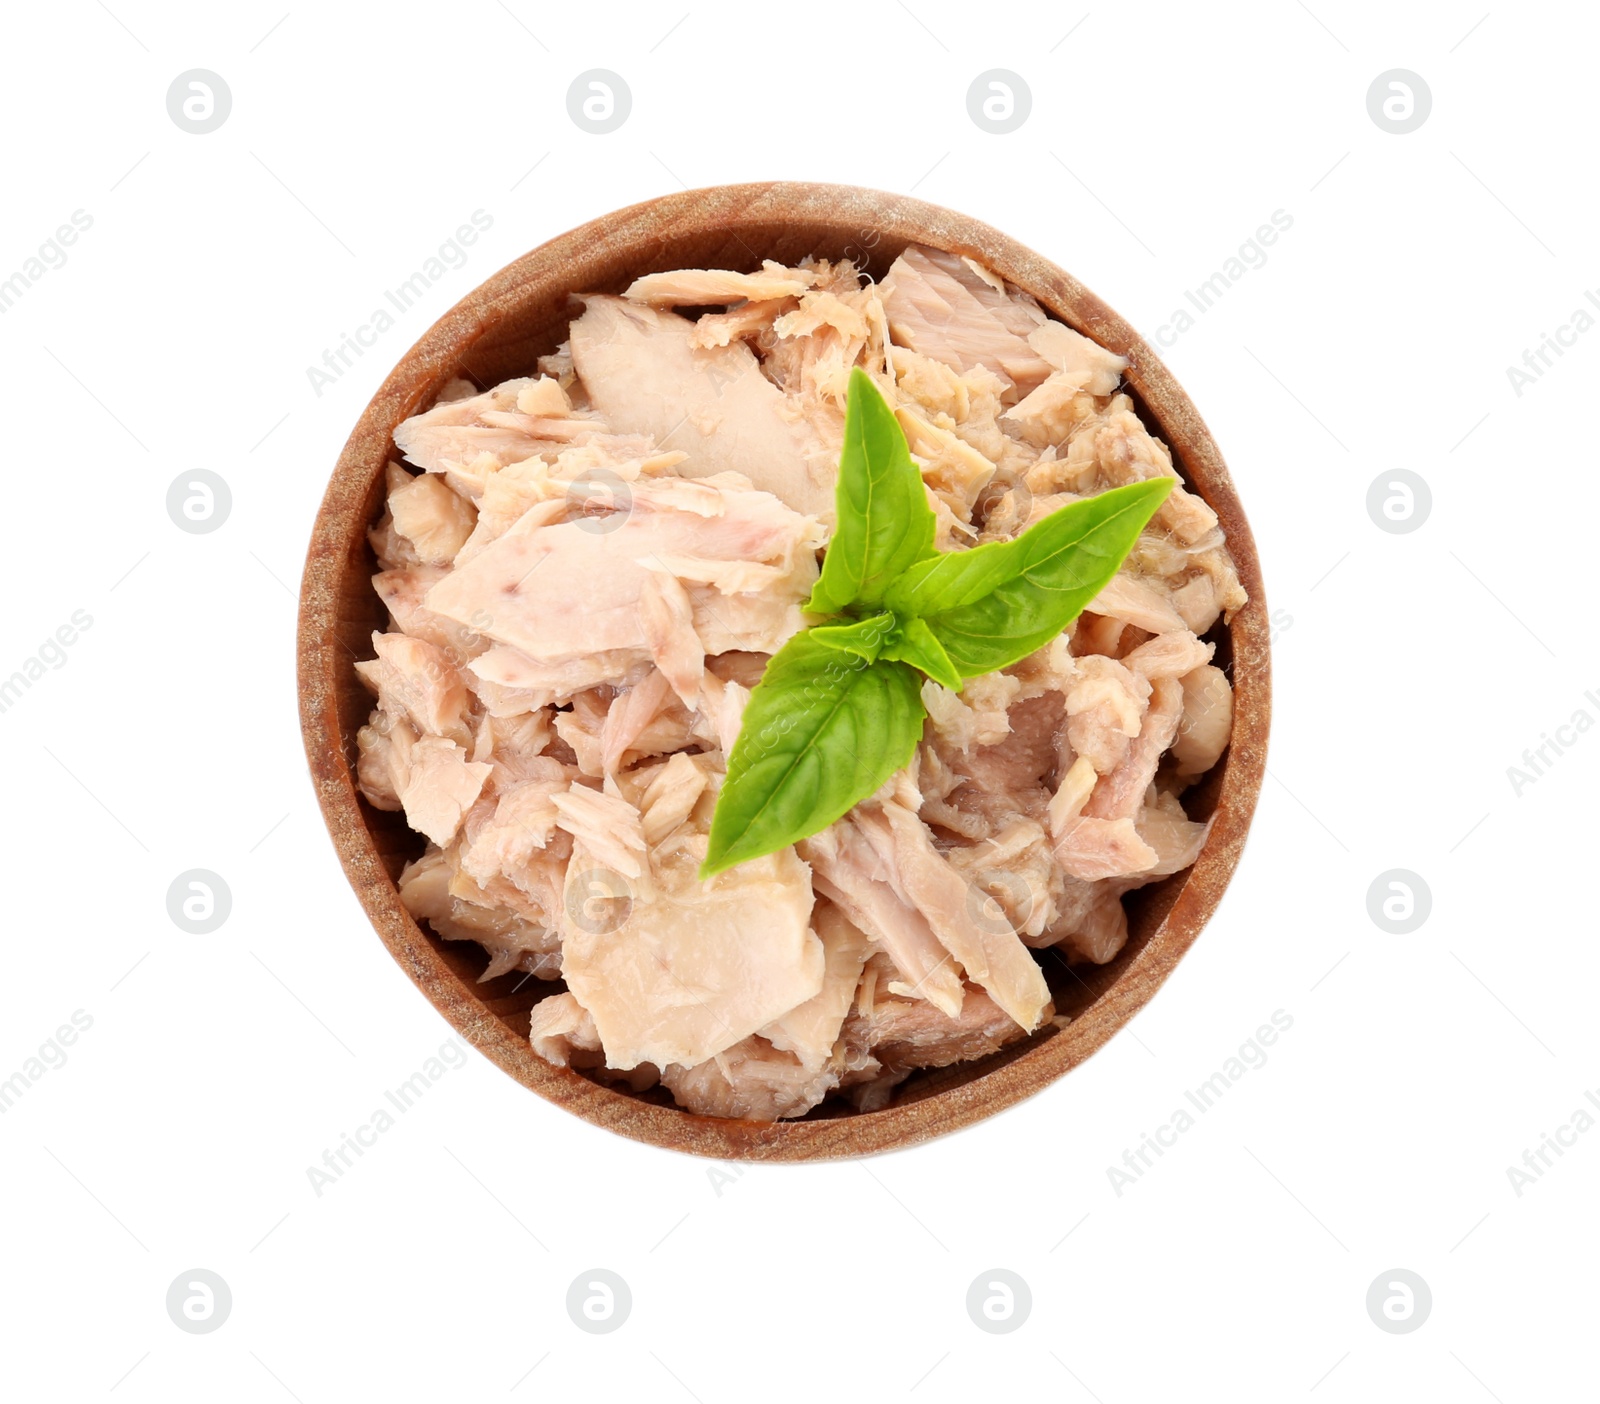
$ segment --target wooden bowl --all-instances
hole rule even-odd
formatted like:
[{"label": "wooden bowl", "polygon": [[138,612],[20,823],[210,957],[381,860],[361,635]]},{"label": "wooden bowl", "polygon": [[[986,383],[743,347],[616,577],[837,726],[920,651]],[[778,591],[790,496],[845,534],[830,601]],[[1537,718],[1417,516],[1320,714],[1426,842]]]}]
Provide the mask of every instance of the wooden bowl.
[{"label": "wooden bowl", "polygon": [[[918,200],[853,187],[779,182],[718,187],[658,198],[605,216],[527,253],[461,300],[410,349],[368,405],[341,454],[314,525],[302,586],[297,652],[303,736],[319,801],[345,872],[389,952],[457,1030],[525,1087],[586,1120],[641,1141],[720,1159],[803,1160],[850,1156],[904,1147],[969,1124],[1038,1091],[1094,1053],[1149,1000],[1212,914],[1238,862],[1262,781],[1270,713],[1268,619],[1256,548],[1221,454],[1192,403],[1151,349],[1121,317],[1059,268],[984,223]],[[1216,628],[1217,664],[1230,669],[1236,693],[1232,748],[1187,802],[1193,816],[1217,819],[1196,865],[1129,896],[1130,940],[1105,966],[1046,965],[1058,1011],[1072,1017],[1064,1029],[1051,1024],[990,1058],[912,1075],[885,1109],[862,1114],[827,1103],[802,1120],[763,1123],[703,1117],[678,1110],[661,1089],[639,1097],[610,1089],[536,1057],[528,1043],[529,1013],[536,1000],[564,987],[514,974],[476,984],[487,958],[474,943],[442,941],[416,923],[399,900],[395,876],[424,845],[400,814],[375,811],[360,797],[354,779],[355,735],[373,705],[351,664],[371,654],[370,633],[386,626],[386,612],[369,583],[376,566],[364,534],[379,512],[394,427],[430,405],[445,382],[460,375],[485,387],[533,370],[534,360],[566,338],[570,292],[622,291],[638,274],[687,267],[755,269],[764,257],[790,263],[805,255],[854,259],[876,277],[912,242],[971,256],[1036,297],[1053,315],[1130,360],[1125,379],[1150,427],[1169,445],[1186,482],[1217,511],[1250,601],[1230,625]]]}]

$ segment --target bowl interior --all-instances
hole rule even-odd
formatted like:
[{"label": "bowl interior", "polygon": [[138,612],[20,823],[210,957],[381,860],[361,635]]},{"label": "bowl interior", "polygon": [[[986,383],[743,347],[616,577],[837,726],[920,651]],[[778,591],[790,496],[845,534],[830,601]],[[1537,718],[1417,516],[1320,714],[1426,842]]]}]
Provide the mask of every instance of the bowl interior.
[{"label": "bowl interior", "polygon": [[[721,1157],[808,1158],[890,1148],[948,1130],[1027,1095],[1089,1055],[1148,998],[1208,917],[1237,859],[1261,779],[1268,703],[1265,609],[1253,543],[1216,447],[1184,394],[1130,327],[1061,271],[984,225],[915,201],[834,187],[776,185],[693,192],[617,213],[544,246],[508,267],[451,310],[405,357],[369,407],[339,462],[314,534],[302,604],[302,697],[308,754],[335,844],[373,922],[402,965],[460,1030],[520,1081],[570,1109],[640,1139]],[[663,1088],[640,1096],[616,1092],[536,1058],[526,1042],[532,1005],[565,986],[513,973],[479,984],[487,957],[475,943],[443,941],[401,908],[393,879],[425,846],[400,815],[371,808],[354,788],[355,735],[373,704],[349,665],[372,654],[370,634],[387,626],[387,613],[369,583],[377,566],[364,534],[382,509],[383,472],[396,423],[428,406],[451,378],[464,377],[482,388],[533,371],[535,359],[565,340],[575,292],[619,292],[640,274],[692,266],[753,270],[765,259],[850,258],[877,279],[912,241],[972,255],[1036,296],[1050,313],[1131,359],[1127,385],[1149,429],[1167,442],[1187,481],[1219,513],[1251,604],[1209,635],[1236,688],[1235,741],[1216,768],[1185,799],[1193,818],[1219,817],[1197,865],[1128,896],[1129,942],[1110,964],[1069,967],[1055,952],[1045,954],[1045,973],[1065,1028],[1052,1023],[987,1059],[912,1074],[885,1110],[861,1114],[831,1100],[801,1120],[768,1125],[694,1116],[677,1109]]]}]

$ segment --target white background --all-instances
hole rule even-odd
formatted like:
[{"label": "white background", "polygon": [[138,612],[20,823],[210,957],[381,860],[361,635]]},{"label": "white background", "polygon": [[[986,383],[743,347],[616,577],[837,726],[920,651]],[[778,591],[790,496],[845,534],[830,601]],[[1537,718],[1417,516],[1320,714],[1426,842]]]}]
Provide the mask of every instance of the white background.
[{"label": "white background", "polygon": [[[80,208],[93,227],[0,318],[0,372],[9,393],[2,675],[82,608],[94,623],[0,720],[9,870],[0,1080],[81,1009],[93,1027],[0,1118],[5,1230],[0,1376],[14,1399],[231,1400],[838,1397],[1293,1400],[1556,1399],[1591,1391],[1598,1134],[1586,1134],[1519,1196],[1506,1171],[1600,1087],[1590,871],[1599,734],[1588,733],[1518,797],[1506,769],[1600,690],[1593,614],[1595,331],[1517,396],[1506,370],[1597,290],[1593,11],[1379,3],[981,7],[932,0],[833,7],[536,6],[528,1],[301,7],[71,1],[8,11],[2,279]],[[292,637],[297,581],[312,516],[341,444],[375,386],[432,320],[502,264],[591,216],[683,186],[779,177],[842,181],[910,193],[981,217],[1058,261],[1150,335],[1277,209],[1294,221],[1269,254],[1165,353],[1221,442],[1252,520],[1279,629],[1271,770],[1246,857],[1214,922],[1151,1006],[1090,1063],[1028,1103],[938,1144],[863,1163],[733,1171],[620,1140],[545,1105],[473,1052],[320,1198],[306,1172],[452,1035],[373,936],[334,858],[305,775],[295,712]],[[317,396],[305,371],[480,208],[493,228],[353,369]],[[1120,1197],[1106,1172],[1280,1008],[1294,1024],[1255,1068]],[[601,1266],[630,1283],[633,1315],[615,1334],[581,1334],[563,1307],[569,1282]],[[180,1333],[164,1309],[169,1282],[199,1266],[229,1282],[233,1314],[213,1335]],[[980,1333],[963,1306],[973,1277],[1001,1266],[1028,1281],[1033,1313],[1013,1334]],[[613,135],[584,134],[566,116],[568,83],[596,66],[624,76],[634,110]],[[167,918],[167,885],[190,867],[223,875],[234,909],[219,932],[189,936]],[[185,535],[165,515],[168,483],[200,467],[227,479],[233,513],[215,534]],[[1380,1332],[1364,1308],[1369,1283],[1398,1266],[1430,1283],[1433,1315],[1412,1335]],[[233,113],[208,136],[180,131],[164,108],[171,80],[197,66],[224,76]],[[1022,75],[1034,109],[1016,133],[987,135],[967,116],[967,86],[990,67]],[[1428,922],[1398,937],[1368,919],[1367,886],[1392,867],[1420,873],[1434,897]],[[1368,118],[1367,86],[1392,67],[1422,74],[1434,97],[1426,124],[1396,137]],[[1368,484],[1397,467],[1426,479],[1434,507],[1419,531],[1386,534],[1366,514]]]}]

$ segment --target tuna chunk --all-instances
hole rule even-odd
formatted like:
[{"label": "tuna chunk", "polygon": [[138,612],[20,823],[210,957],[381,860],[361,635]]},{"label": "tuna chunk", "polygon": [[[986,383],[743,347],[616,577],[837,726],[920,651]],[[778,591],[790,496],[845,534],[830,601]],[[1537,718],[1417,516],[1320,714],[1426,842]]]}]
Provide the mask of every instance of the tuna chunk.
[{"label": "tuna chunk", "polygon": [[1222,611],[1215,584],[1209,576],[1202,573],[1186,581],[1172,590],[1172,603],[1188,629],[1198,635],[1206,633],[1216,622]]},{"label": "tuna chunk", "polygon": [[1157,853],[1156,863],[1144,873],[1144,877],[1163,876],[1187,868],[1197,860],[1210,831],[1212,821],[1198,822],[1189,820],[1177,798],[1171,795],[1162,795],[1156,804],[1143,807],[1135,822],[1140,836]]},{"label": "tuna chunk", "polygon": [[1247,602],[1248,597],[1239,579],[1236,567],[1229,554],[1221,546],[1214,546],[1196,552],[1193,558],[1196,565],[1206,572],[1212,582],[1217,603],[1228,619]]},{"label": "tuna chunk", "polygon": [[1118,661],[1094,654],[1075,659],[1074,675],[1066,690],[1066,733],[1075,755],[1087,758],[1099,774],[1107,774],[1116,768],[1126,756],[1131,738],[1138,734],[1151,685]]},{"label": "tuna chunk", "polygon": [[[411,541],[396,530],[392,513],[386,501],[384,510],[378,523],[368,530],[367,539],[383,570],[389,571],[421,565],[421,559]],[[397,462],[389,461],[386,466],[386,491],[391,493],[407,486],[413,478]]]},{"label": "tuna chunk", "polygon": [[989,307],[928,250],[912,245],[894,262],[881,285],[884,308],[895,340],[922,355],[937,359],[966,372],[980,365],[1000,377],[1010,388],[1002,398],[1011,403],[1040,385],[1052,371],[1050,365],[1026,340],[1017,316],[1000,310],[1010,300],[1001,295]]},{"label": "tuna chunk", "polygon": [[672,692],[666,676],[658,669],[651,671],[641,683],[625,691],[611,703],[604,719],[599,737],[603,750],[603,769],[605,774],[613,774],[620,768],[624,754],[638,747],[640,739],[672,701]]},{"label": "tuna chunk", "polygon": [[1051,833],[1059,838],[1070,821],[1078,818],[1094,789],[1098,779],[1094,765],[1087,756],[1078,756],[1065,773],[1050,802],[1048,814]]},{"label": "tuna chunk", "polygon": [[647,847],[638,810],[619,795],[603,793],[574,782],[563,791],[552,794],[549,799],[557,812],[556,824],[571,834],[596,861],[625,878],[635,880],[641,888],[648,884]]},{"label": "tuna chunk", "polygon": [[825,964],[822,988],[817,995],[761,1029],[761,1035],[776,1049],[794,1054],[807,1070],[819,1070],[831,1056],[845,1018],[853,1004],[861,973],[869,953],[869,938],[829,901],[818,902],[813,912],[813,928],[824,946]]},{"label": "tuna chunk", "polygon": [[1160,634],[1133,649],[1122,658],[1124,665],[1151,681],[1161,678],[1180,678],[1210,661],[1216,645],[1202,642],[1192,633],[1184,630]]},{"label": "tuna chunk", "polygon": [[813,868],[813,881],[816,891],[832,899],[849,918],[885,950],[901,977],[889,988],[910,998],[927,1000],[949,1016],[959,1014],[963,997],[961,975],[951,954],[940,942],[924,914],[906,901],[889,885],[887,866],[849,814],[828,829],[804,841],[798,848]]},{"label": "tuna chunk", "polygon": [[1116,390],[1127,364],[1125,358],[1104,348],[1061,323],[1047,321],[1029,331],[1027,341],[1052,367],[1052,374],[1004,415],[1004,427],[1036,448],[1066,444],[1076,429],[1096,414],[1096,398],[1110,395]]},{"label": "tuna chunk", "polygon": [[506,647],[474,661],[476,675],[510,687],[559,689],[547,670],[572,666],[570,691],[601,682],[619,682],[632,665],[664,660],[681,681],[692,675],[692,643],[680,651],[666,635],[673,623],[641,606],[663,555],[750,562],[776,567],[779,576],[755,596],[724,596],[710,586],[688,586],[694,632],[709,647],[774,652],[803,622],[798,608],[816,578],[814,522],[789,510],[769,494],[722,485],[707,491],[714,504],[684,511],[680,497],[641,482],[635,487],[630,508],[605,518],[546,523],[531,513],[428,591],[426,607]]},{"label": "tuna chunk", "polygon": [[1041,449],[1066,442],[1074,429],[1094,410],[1094,400],[1083,388],[1092,377],[1088,370],[1069,373],[1055,372],[1019,402],[1008,409],[1003,417],[1004,427],[1033,447]]},{"label": "tuna chunk", "polygon": [[997,470],[995,463],[953,431],[922,417],[916,410],[903,405],[895,411],[910,448],[922,471],[926,485],[934,495],[935,510],[942,503],[961,524],[970,524],[974,506],[983,490],[995,477]]},{"label": "tuna chunk", "polygon": [[473,530],[477,516],[473,505],[458,495],[439,477],[424,473],[389,494],[388,504],[395,530],[412,544],[421,563],[438,566],[450,564]]},{"label": "tuna chunk", "polygon": [[965,876],[985,898],[975,918],[984,926],[999,930],[1012,929],[1025,944],[1033,947],[1055,916],[1054,891],[1060,881],[1051,842],[1042,823],[1019,814],[1002,824],[982,843],[951,848],[945,855],[950,864]]},{"label": "tuna chunk", "polygon": [[789,849],[742,864],[702,884],[695,875],[708,846],[703,835],[687,834],[669,840],[653,851],[654,885],[651,894],[607,892],[594,902],[597,860],[579,844],[570,863],[562,933],[563,973],[576,999],[593,1014],[610,1068],[627,1069],[643,1063],[692,1066],[707,1061],[818,994],[824,982],[824,946],[809,927],[813,899],[806,866]]},{"label": "tuna chunk", "polygon": [[1127,919],[1122,899],[1128,883],[1113,880],[1084,885],[1083,902],[1071,921],[1064,923],[1057,944],[1072,959],[1104,965],[1114,958],[1126,943],[1128,935]]},{"label": "tuna chunk", "polygon": [[[587,406],[574,407],[569,390],[576,390],[576,380],[545,378],[509,381],[491,391],[441,403],[403,422],[395,429],[395,441],[407,459],[443,481],[462,498],[479,505],[490,482],[503,469],[525,463],[536,466],[542,474],[547,463],[556,477],[571,480],[578,466],[613,466],[626,460],[646,458],[654,449],[650,441],[642,436],[611,433],[607,424]],[[559,465],[575,459],[574,471],[562,472]]]},{"label": "tuna chunk", "polygon": [[689,455],[680,472],[696,479],[730,471],[742,473],[757,488],[772,493],[796,511],[831,520],[836,466],[830,452],[802,418],[788,417],[783,394],[763,376],[753,353],[741,340],[708,349],[693,345],[694,324],[681,317],[614,298],[592,297],[570,331],[574,364],[597,410],[619,431],[650,435],[662,449],[682,450]]},{"label": "tuna chunk", "polygon": [[840,1083],[840,1067],[826,1064],[810,1068],[791,1052],[779,1051],[761,1037],[749,1037],[711,1059],[691,1067],[671,1066],[662,1069],[662,1081],[682,1108],[696,1114],[765,1121],[803,1116]]},{"label": "tuna chunk", "polygon": [[451,843],[467,811],[474,805],[493,769],[489,764],[470,762],[465,748],[436,734],[421,734],[404,712],[380,706],[371,722],[358,733],[358,777],[364,795],[379,809],[404,809],[410,827],[442,846]]},{"label": "tuna chunk", "polygon": [[1182,717],[1172,751],[1179,775],[1187,779],[1201,776],[1219,760],[1231,737],[1233,707],[1231,687],[1225,672],[1207,663],[1182,678]]},{"label": "tuna chunk", "polygon": [[569,992],[562,992],[542,999],[533,1009],[530,1021],[530,1041],[535,1052],[547,1061],[560,1066],[571,1066],[574,1053],[595,1053],[601,1050],[599,1035],[592,1017]]},{"label": "tuna chunk", "polygon": [[1117,768],[1101,778],[1082,812],[1089,817],[1110,820],[1134,817],[1138,812],[1146,791],[1153,782],[1161,758],[1172,744],[1184,709],[1184,688],[1175,678],[1161,677],[1153,683],[1149,702],[1137,734]]},{"label": "tuna chunk", "polygon": [[1055,373],[1081,380],[1081,388],[1093,396],[1110,396],[1117,390],[1128,363],[1126,358],[1103,347],[1062,323],[1047,320],[1027,334],[1028,343],[1049,363]]},{"label": "tuna chunk", "polygon": [[744,709],[750,698],[750,690],[735,681],[725,682],[713,672],[707,671],[702,678],[700,699],[693,731],[697,737],[719,748],[725,755],[731,754],[741,728]]},{"label": "tuna chunk", "polygon": [[452,894],[452,865],[447,853],[431,846],[429,852],[402,870],[398,885],[401,901],[418,921],[426,920],[441,938],[449,940],[472,940],[483,946],[492,958],[479,980],[489,980],[514,969],[545,979],[560,978],[560,957],[556,935],[542,924],[502,908],[482,906]]},{"label": "tuna chunk", "polygon": [[1110,617],[1145,630],[1152,634],[1161,634],[1186,629],[1186,624],[1163,589],[1154,583],[1134,576],[1124,570],[1118,572],[1089,605],[1088,610],[1098,615]]},{"label": "tuna chunk", "polygon": [[420,736],[403,757],[403,775],[395,787],[411,827],[442,846],[451,842],[467,810],[475,803],[492,769],[489,765],[468,761],[465,749],[451,741],[435,735]]},{"label": "tuna chunk", "polygon": [[1001,742],[1011,731],[1009,708],[1023,688],[1020,680],[1003,672],[970,679],[960,694],[953,693],[930,680],[923,685],[921,695],[934,731],[948,746],[966,752],[974,746],[992,746]]},{"label": "tuna chunk", "polygon": [[776,336],[773,327],[779,317],[796,308],[799,304],[792,297],[775,300],[742,303],[725,313],[708,313],[698,319],[691,334],[691,344],[698,348],[724,347],[734,340]]},{"label": "tuna chunk", "polygon": [[[845,1025],[845,1037],[854,1045],[871,1048],[886,1072],[895,1072],[918,1068],[944,1067],[954,1063],[987,1056],[1027,1033],[983,991],[969,986],[958,1016],[948,1016],[923,1000],[876,999],[870,1014],[854,1013]],[[1042,1017],[1053,1016],[1053,1005],[1047,1003]]]},{"label": "tuna chunk", "polygon": [[375,634],[371,635],[377,658],[355,664],[357,672],[390,711],[405,711],[419,731],[449,738],[465,745],[471,736],[466,719],[470,696],[458,672],[441,650],[422,640],[403,634]]},{"label": "tuna chunk", "polygon": [[650,571],[640,582],[640,609],[646,647],[659,673],[685,705],[693,708],[699,695],[705,660],[704,644],[695,630],[693,604],[681,580],[666,570]]},{"label": "tuna chunk", "polygon": [[741,273],[724,270],[679,270],[642,276],[631,284],[624,295],[628,300],[660,306],[700,306],[723,305],[744,301],[758,302],[801,295],[816,283],[819,274],[813,269],[791,268],[767,259],[758,273]]},{"label": "tuna chunk", "polygon": [[1058,754],[1058,735],[1063,723],[1063,699],[1061,693],[1052,691],[1017,702],[1006,713],[1010,729],[1007,735],[993,745],[974,746],[968,753],[951,758],[953,768],[990,793],[1019,793],[1041,784],[1054,769]]},{"label": "tuna chunk", "polygon": [[864,812],[857,820],[889,872],[890,882],[902,899],[922,913],[938,938],[964,969],[967,979],[981,986],[1026,1032],[1035,1029],[1051,999],[1042,974],[1027,948],[1007,924],[981,918],[992,910],[981,894],[935,850],[928,830],[916,814],[900,803],[884,803],[880,818]]},{"label": "tuna chunk", "polygon": [[563,768],[552,761],[548,763],[553,773],[541,779],[515,787],[498,798],[491,820],[476,832],[460,853],[461,870],[480,884],[485,886],[502,876],[514,882],[532,865],[536,851],[545,849],[553,837],[560,814],[553,797],[569,787]]},{"label": "tuna chunk", "polygon": [[1132,819],[1127,817],[1112,819],[1081,817],[1067,821],[1056,844],[1056,855],[1063,869],[1070,875],[1090,882],[1139,874],[1151,868],[1157,861],[1158,854],[1139,834]]},{"label": "tuna chunk", "polygon": [[[1086,426],[1083,438],[1089,440],[1104,486],[1116,486],[1161,476],[1176,477],[1168,448],[1150,434],[1133,410],[1127,396],[1116,396],[1106,416],[1094,426]],[[1178,483],[1152,519],[1155,525],[1171,532],[1182,542],[1194,544],[1217,527],[1217,516],[1205,502]]]},{"label": "tuna chunk", "polygon": [[923,247],[919,250],[931,264],[947,273],[958,282],[1010,332],[1025,339],[1049,319],[1032,296],[1007,285],[1004,280],[972,258],[929,247]]},{"label": "tuna chunk", "polygon": [[572,407],[570,400],[559,380],[548,376],[541,376],[523,382],[517,394],[516,408],[519,413],[539,418],[558,418],[570,415]]},{"label": "tuna chunk", "polygon": [[485,646],[471,630],[426,608],[423,601],[428,591],[449,573],[447,568],[419,564],[380,572],[373,577],[374,588],[390,611],[395,630],[433,645],[440,650],[459,668]]},{"label": "tuna chunk", "polygon": [[552,445],[536,431],[538,425],[549,425],[561,441],[580,431],[603,431],[607,426],[592,416],[583,416],[568,425],[553,417],[536,420],[518,409],[519,397],[534,381],[516,378],[486,392],[436,404],[432,409],[403,421],[394,431],[394,441],[408,461],[434,474],[452,475],[484,455],[489,454],[492,466],[524,460]]},{"label": "tuna chunk", "polygon": [[502,794],[518,785],[565,772],[560,762],[543,754],[550,743],[552,735],[549,711],[543,709],[512,717],[496,717],[489,713],[480,718],[474,738],[472,760],[492,764],[494,772],[491,783],[496,793]]},{"label": "tuna chunk", "polygon": [[404,761],[416,739],[416,730],[404,715],[378,708],[374,711],[367,725],[360,728],[357,735],[357,779],[363,797],[377,809],[392,812],[403,809],[397,788],[406,773]]},{"label": "tuna chunk", "polygon": [[689,818],[707,787],[707,772],[687,753],[679,752],[657,770],[645,789],[639,804],[644,838],[649,846],[657,845]]}]

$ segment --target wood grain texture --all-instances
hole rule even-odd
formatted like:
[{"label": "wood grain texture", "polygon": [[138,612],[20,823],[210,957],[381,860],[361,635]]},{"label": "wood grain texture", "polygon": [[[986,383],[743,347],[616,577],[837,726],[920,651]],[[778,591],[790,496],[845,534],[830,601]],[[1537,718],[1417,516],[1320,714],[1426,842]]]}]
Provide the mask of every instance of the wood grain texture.
[{"label": "wood grain texture", "polygon": [[[459,1032],[525,1087],[592,1123],[651,1144],[720,1159],[801,1160],[854,1156],[909,1146],[970,1124],[1041,1090],[1094,1053],[1149,1000],[1210,918],[1239,860],[1262,783],[1270,717],[1269,625],[1257,552],[1223,458],[1196,409],[1151,349],[1122,318],[1061,269],[985,224],[919,200],[852,187],[780,182],[721,187],[668,196],[615,212],[549,242],[501,270],[450,310],[407,352],[363,413],[338,460],[313,528],[302,584],[298,644],[302,730],[313,783],[339,859],[377,933],[404,970]],[[384,466],[398,422],[429,406],[446,381],[463,375],[483,387],[532,371],[534,359],[565,339],[573,292],[620,291],[639,274],[690,266],[755,270],[763,258],[850,257],[877,278],[910,242],[971,256],[1032,294],[1055,316],[1130,360],[1126,379],[1146,423],[1168,443],[1186,482],[1216,510],[1251,602],[1213,636],[1236,689],[1233,744],[1213,772],[1185,800],[1195,818],[1216,815],[1209,841],[1194,867],[1128,897],[1130,940],[1115,960],[1099,968],[1049,960],[1046,975],[1067,1027],[1048,1026],[988,1059],[913,1075],[886,1109],[865,1114],[828,1103],[803,1120],[763,1123],[706,1118],[681,1111],[661,1091],[633,1097],[537,1058],[527,1041],[528,1013],[536,1000],[564,987],[510,974],[479,985],[486,958],[475,944],[444,942],[417,925],[399,900],[394,877],[423,844],[398,815],[374,811],[359,795],[354,781],[355,734],[372,705],[351,664],[371,655],[370,634],[387,616],[369,583],[375,566],[364,535],[380,509]]]}]

